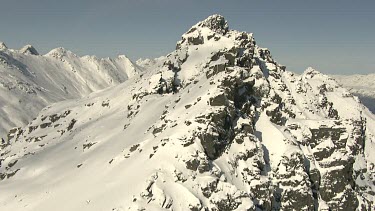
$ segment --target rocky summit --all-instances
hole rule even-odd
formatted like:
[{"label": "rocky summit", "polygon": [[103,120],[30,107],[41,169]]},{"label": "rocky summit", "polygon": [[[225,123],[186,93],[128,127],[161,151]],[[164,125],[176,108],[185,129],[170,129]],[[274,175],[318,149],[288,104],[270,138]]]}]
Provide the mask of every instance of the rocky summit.
[{"label": "rocky summit", "polygon": [[213,15],[191,27],[177,44],[175,50],[164,57],[139,61],[145,70],[122,83],[80,99],[60,102],[44,108],[37,117],[26,126],[12,129],[2,141],[0,165],[0,210],[197,210],[374,210],[375,192],[375,117],[359,100],[334,80],[310,67],[301,75],[293,74],[273,59],[269,50],[258,46],[252,34],[229,29],[227,21],[221,15]]}]

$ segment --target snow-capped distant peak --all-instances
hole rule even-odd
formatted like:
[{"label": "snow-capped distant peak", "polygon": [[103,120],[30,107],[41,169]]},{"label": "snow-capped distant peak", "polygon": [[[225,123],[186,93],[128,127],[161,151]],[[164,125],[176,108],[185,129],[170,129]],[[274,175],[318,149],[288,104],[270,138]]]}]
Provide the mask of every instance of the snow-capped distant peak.
[{"label": "snow-capped distant peak", "polygon": [[4,42],[0,42],[0,50],[4,50],[8,49],[5,43]]},{"label": "snow-capped distant peak", "polygon": [[305,73],[315,72],[319,72],[317,70],[312,67],[308,67],[307,69],[306,67]]},{"label": "snow-capped distant peak", "polygon": [[308,67],[303,73],[303,75],[308,76],[306,75],[312,76],[319,75],[322,73],[312,67]]},{"label": "snow-capped distant peak", "polygon": [[82,59],[91,60],[91,61],[94,60],[99,60],[99,58],[95,55],[86,55],[81,57]]},{"label": "snow-capped distant peak", "polygon": [[74,53],[62,47],[58,47],[58,48],[53,49],[45,55],[47,56],[51,56],[56,58],[60,58],[68,55],[75,57],[77,57]]},{"label": "snow-capped distant peak", "polygon": [[72,52],[61,47],[52,50],[45,55],[35,56],[39,55],[36,49],[32,45],[27,45],[19,50],[8,49],[5,44],[0,43],[0,55],[0,101],[1,107],[6,109],[0,109],[0,139],[6,136],[7,131],[13,127],[18,126],[23,126],[35,117],[43,107],[62,100],[78,98],[85,96],[94,91],[101,90],[110,86],[117,85],[138,74],[139,68],[135,65],[126,57],[107,59],[98,58],[95,56],[88,56],[80,57]]},{"label": "snow-capped distant peak", "polygon": [[118,55],[118,57],[116,58],[123,59],[130,60],[126,55],[122,54],[123,55]]},{"label": "snow-capped distant peak", "polygon": [[38,51],[31,45],[26,45],[18,51],[21,53],[31,55],[39,55]]}]

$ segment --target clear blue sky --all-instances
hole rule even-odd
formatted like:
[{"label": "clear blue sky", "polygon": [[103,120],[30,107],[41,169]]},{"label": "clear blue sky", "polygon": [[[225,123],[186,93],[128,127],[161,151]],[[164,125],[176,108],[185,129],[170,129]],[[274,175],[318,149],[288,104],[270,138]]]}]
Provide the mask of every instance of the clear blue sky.
[{"label": "clear blue sky", "polygon": [[298,0],[268,1],[224,1],[216,0],[209,1],[187,0],[183,1],[161,0],[106,1],[90,0],[0,0],[0,41],[4,42],[11,48],[19,48],[26,44],[32,44],[40,53],[45,53],[53,48],[62,46],[80,55],[92,54],[100,57],[115,56],[119,54],[125,54],[134,60],[140,57],[152,58],[164,55],[173,50],[181,35],[197,22],[214,13],[222,14],[228,20],[230,28],[254,33],[255,39],[260,46],[269,48],[273,56],[278,62],[287,65],[287,69],[297,72],[302,72],[307,66],[312,66],[323,72],[332,74],[375,73],[375,0],[324,0],[306,1]]}]

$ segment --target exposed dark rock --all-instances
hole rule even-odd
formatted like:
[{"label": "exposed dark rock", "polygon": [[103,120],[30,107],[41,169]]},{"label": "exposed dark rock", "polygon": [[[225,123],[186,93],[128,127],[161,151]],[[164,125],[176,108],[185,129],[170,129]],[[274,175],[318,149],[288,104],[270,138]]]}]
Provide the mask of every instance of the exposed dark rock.
[{"label": "exposed dark rock", "polygon": [[153,132],[152,130],[153,135],[155,135],[159,133],[160,133],[165,130],[166,126],[166,124],[162,124],[160,127],[154,128]]},{"label": "exposed dark rock", "polygon": [[204,43],[204,38],[202,36],[199,36],[195,37],[188,37],[188,43],[194,45],[199,45]]},{"label": "exposed dark rock", "polygon": [[78,120],[72,119],[67,128],[68,131],[70,131],[74,126],[77,121]]},{"label": "exposed dark rock", "polygon": [[51,122],[55,122],[59,120],[61,117],[56,114],[52,114],[54,115],[50,115],[49,118]]},{"label": "exposed dark rock", "polygon": [[208,184],[201,187],[202,192],[205,197],[208,198],[211,196],[214,191],[216,191],[217,185],[219,181],[217,180],[213,180],[208,183]]},{"label": "exposed dark rock", "polygon": [[284,125],[286,121],[286,119],[287,118],[283,117],[282,112],[281,112],[279,107],[274,108],[276,109],[271,110],[267,110],[266,113],[270,118],[270,121],[274,123],[275,124],[280,125]]},{"label": "exposed dark rock", "polygon": [[211,78],[212,76],[224,71],[225,71],[226,65],[227,64],[217,64],[215,65],[210,67],[210,70],[206,72],[206,76],[207,78]]},{"label": "exposed dark rock", "polygon": [[90,149],[94,144],[95,146],[96,142],[90,142],[82,145],[83,149],[83,150],[88,149]]},{"label": "exposed dark rock", "polygon": [[234,138],[234,131],[233,127],[232,118],[225,110],[220,111],[222,112],[216,113],[211,114],[211,121],[206,131],[198,136],[204,149],[208,157],[213,160],[220,156],[224,151],[228,147],[229,147],[232,142]]},{"label": "exposed dark rock", "polygon": [[28,130],[29,128],[29,133],[28,131],[29,134],[33,131],[37,129],[39,126],[38,125],[36,126],[29,126]]},{"label": "exposed dark rock", "polygon": [[107,100],[108,101],[103,101],[101,105],[103,106],[101,107],[109,107],[109,101]]},{"label": "exposed dark rock", "polygon": [[[347,131],[346,130],[345,128],[328,128],[323,126],[318,129],[310,129],[312,135],[310,143],[311,147],[314,148],[323,141],[327,139],[331,139],[332,141],[336,141],[340,140],[340,135]],[[340,148],[341,148],[341,145],[336,146]],[[344,145],[345,147],[345,142]]]},{"label": "exposed dark rock", "polygon": [[51,126],[52,122],[45,122],[47,123],[42,123],[40,126],[40,128],[43,128],[41,129]]},{"label": "exposed dark rock", "polygon": [[137,150],[137,148],[141,145],[138,144],[133,145],[132,147],[130,147],[129,151],[132,152],[136,150]]},{"label": "exposed dark rock", "polygon": [[223,93],[220,94],[214,97],[211,97],[209,100],[209,104],[212,106],[228,106],[229,104],[229,102],[225,94]]},{"label": "exposed dark rock", "polygon": [[197,158],[193,158],[193,159],[186,161],[186,168],[191,170],[193,171],[197,171],[198,167],[200,163],[200,162]]},{"label": "exposed dark rock", "polygon": [[213,15],[211,16],[210,16],[206,19],[198,24],[199,26],[211,28],[210,29],[213,31],[219,34],[224,35],[228,32],[229,29],[228,24],[224,17],[220,15]]}]

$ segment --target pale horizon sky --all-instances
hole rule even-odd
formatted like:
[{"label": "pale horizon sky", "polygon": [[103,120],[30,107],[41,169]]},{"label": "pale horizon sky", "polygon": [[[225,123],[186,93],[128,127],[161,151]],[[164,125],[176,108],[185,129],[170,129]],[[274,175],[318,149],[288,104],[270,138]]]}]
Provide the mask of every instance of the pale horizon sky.
[{"label": "pale horizon sky", "polygon": [[27,44],[33,45],[39,52],[43,54],[56,47],[64,47],[81,56],[86,55],[96,55],[100,57],[113,57],[120,54],[125,54],[133,60],[140,58],[153,58],[165,55],[174,50],[176,42],[180,39],[181,35],[196,23],[215,13],[223,15],[227,19],[230,28],[242,31],[252,32],[259,46],[269,48],[274,59],[292,71],[299,73],[311,66],[322,72],[329,74],[362,74],[375,73],[375,4],[373,0],[354,1],[344,0],[327,0],[305,1],[295,0],[273,1],[201,1],[193,0],[189,1],[153,0],[124,1],[116,0],[112,1],[84,0],[77,1],[69,0],[62,1],[50,0],[0,0],[0,39],[10,48],[18,49]]}]

